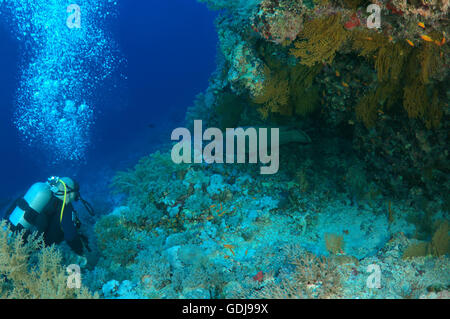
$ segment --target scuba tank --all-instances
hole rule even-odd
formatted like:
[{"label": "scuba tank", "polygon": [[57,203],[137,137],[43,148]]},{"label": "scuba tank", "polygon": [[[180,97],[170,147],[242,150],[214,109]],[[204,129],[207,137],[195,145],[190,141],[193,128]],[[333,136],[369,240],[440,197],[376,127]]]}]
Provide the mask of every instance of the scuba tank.
[{"label": "scuba tank", "polygon": [[50,201],[53,194],[48,183],[36,183],[32,185],[23,198],[24,199],[19,199],[17,205],[9,217],[9,221],[16,227],[19,225],[23,226],[26,229],[32,231],[36,230],[36,226],[34,225],[32,220],[35,220],[39,214],[41,214],[45,207]]},{"label": "scuba tank", "polygon": [[9,216],[9,221],[14,227],[21,226],[29,231],[42,230],[47,226],[47,217],[44,211],[47,205],[51,200],[53,196],[62,201],[60,216],[60,222],[62,222],[65,206],[70,202],[80,200],[83,205],[91,216],[95,214],[91,205],[80,196],[78,183],[69,178],[61,178],[53,176],[48,179],[46,183],[37,183],[31,186],[23,198],[18,199],[13,207]]}]

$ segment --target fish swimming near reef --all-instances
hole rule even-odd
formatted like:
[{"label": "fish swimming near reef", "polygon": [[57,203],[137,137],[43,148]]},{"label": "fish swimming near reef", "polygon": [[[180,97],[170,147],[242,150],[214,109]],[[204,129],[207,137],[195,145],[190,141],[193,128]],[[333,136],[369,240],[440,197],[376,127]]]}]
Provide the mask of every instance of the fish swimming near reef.
[{"label": "fish swimming near reef", "polygon": [[[280,146],[291,143],[310,144],[312,139],[304,132],[295,126],[265,127],[248,127],[226,128],[225,133],[217,128],[211,128],[206,130],[203,135],[202,120],[194,120],[194,163],[202,164],[204,160],[206,164],[219,163],[228,163],[226,164],[238,163],[242,164],[248,162],[254,164],[259,162],[263,164],[270,164],[270,166],[261,167],[261,174],[274,174],[278,171],[279,165],[279,150]],[[185,128],[177,128],[172,133],[171,137],[172,141],[176,140],[180,141],[173,145],[171,154],[172,160],[176,163],[192,163],[192,139],[191,132]],[[211,141],[204,145],[203,142],[205,141]]]},{"label": "fish swimming near reef", "polygon": [[[272,126],[266,127],[260,126],[262,127],[254,126],[248,126],[244,127],[240,127],[245,130],[249,128],[255,128],[259,133],[259,129],[263,128],[267,128],[268,141],[271,142],[271,129],[275,128],[279,128],[279,146],[280,146],[292,143],[301,144],[308,144],[312,143],[311,138],[305,132],[298,128],[290,126]],[[245,151],[248,152],[248,150]]]},{"label": "fish swimming near reef", "polygon": [[425,41],[429,42],[433,42],[433,39],[430,37],[426,35],[421,35],[420,37]]},{"label": "fish swimming near reef", "polygon": [[[279,126],[259,127],[253,126],[259,133],[259,129],[263,128],[267,128],[267,148],[272,150],[272,143],[271,129],[278,128],[279,130],[279,135],[278,146],[281,146],[289,144],[298,144],[302,145],[312,143],[312,141],[308,134],[307,134],[302,130],[298,128],[291,126]],[[248,144],[246,144],[245,154],[250,154]],[[245,130],[250,127],[241,127]],[[248,143],[248,137],[245,142]],[[259,145],[258,147],[258,153],[259,151]]]},{"label": "fish swimming near reef", "polygon": [[310,137],[303,131],[297,128],[289,127],[285,126],[287,127],[279,127],[280,131],[280,145],[283,145],[291,143],[305,144],[309,144],[313,142],[312,141]]}]

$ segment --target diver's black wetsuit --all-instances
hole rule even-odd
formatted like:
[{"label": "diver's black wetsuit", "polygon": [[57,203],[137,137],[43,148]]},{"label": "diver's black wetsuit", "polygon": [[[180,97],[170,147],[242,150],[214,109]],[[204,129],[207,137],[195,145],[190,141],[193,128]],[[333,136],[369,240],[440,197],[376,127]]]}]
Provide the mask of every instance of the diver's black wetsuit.
[{"label": "diver's black wetsuit", "polygon": [[[36,225],[41,233],[42,231],[44,235],[44,240],[46,245],[58,244],[65,240],[74,252],[79,255],[83,255],[83,244],[72,219],[72,213],[74,210],[72,204],[67,204],[64,210],[62,221],[60,223],[60,215],[63,202],[59,199],[52,195],[51,199],[39,216],[43,218],[37,218]],[[6,212],[4,218],[8,220],[15,207],[18,206],[16,201]],[[23,228],[20,224],[18,228],[11,225],[13,230],[19,230]]]}]

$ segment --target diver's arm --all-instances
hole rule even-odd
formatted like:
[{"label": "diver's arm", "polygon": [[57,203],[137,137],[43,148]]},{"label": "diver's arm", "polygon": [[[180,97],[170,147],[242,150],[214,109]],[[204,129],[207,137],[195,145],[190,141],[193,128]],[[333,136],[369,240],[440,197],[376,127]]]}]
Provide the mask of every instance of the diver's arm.
[{"label": "diver's arm", "polygon": [[63,216],[61,224],[64,234],[64,238],[73,251],[77,254],[81,256],[83,255],[83,244],[75,226],[72,220],[72,213],[73,207],[69,204],[66,208]]}]

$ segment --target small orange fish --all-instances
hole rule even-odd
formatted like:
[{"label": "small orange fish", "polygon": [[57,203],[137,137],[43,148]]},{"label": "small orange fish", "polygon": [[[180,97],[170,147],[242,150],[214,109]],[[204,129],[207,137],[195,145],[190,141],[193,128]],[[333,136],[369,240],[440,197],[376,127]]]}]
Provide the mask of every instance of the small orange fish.
[{"label": "small orange fish", "polygon": [[218,215],[219,217],[223,216],[226,212],[227,211],[224,211]]},{"label": "small orange fish", "polygon": [[338,72],[337,69],[335,73],[337,77],[341,77],[340,76],[339,70]]},{"label": "small orange fish", "polygon": [[245,252],[245,257],[248,253],[248,248]]},{"label": "small orange fish", "polygon": [[233,245],[225,244],[224,247],[225,248],[229,249],[231,252],[233,256],[235,256],[234,249],[233,251],[234,246]]},{"label": "small orange fish", "polygon": [[212,208],[216,207],[216,205],[211,205],[210,208]]},{"label": "small orange fish", "polygon": [[414,47],[414,43],[408,39],[405,39],[406,41],[410,46]]},{"label": "small orange fish", "polygon": [[444,36],[440,43],[441,46],[445,44],[446,42],[445,36]]},{"label": "small orange fish", "polygon": [[420,22],[418,22],[418,26],[424,29],[425,29],[425,27],[424,23]]},{"label": "small orange fish", "polygon": [[372,41],[370,40],[374,40],[373,39],[372,37],[364,37],[364,39]]},{"label": "small orange fish", "polygon": [[208,221],[213,219],[215,217],[211,216],[209,216],[206,218]]},{"label": "small orange fish", "polygon": [[392,36],[389,36],[388,38],[391,43],[393,39]]},{"label": "small orange fish", "polygon": [[342,85],[347,88],[350,86],[346,83],[347,82],[342,81]]},{"label": "small orange fish", "polygon": [[421,35],[420,37],[425,41],[429,42],[433,42],[433,39],[426,35]]}]

